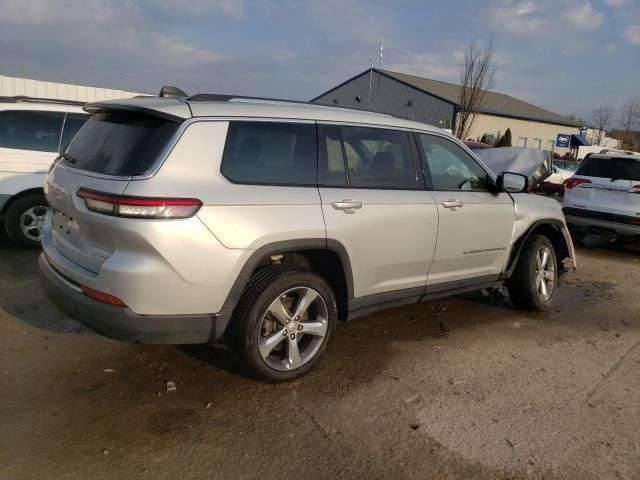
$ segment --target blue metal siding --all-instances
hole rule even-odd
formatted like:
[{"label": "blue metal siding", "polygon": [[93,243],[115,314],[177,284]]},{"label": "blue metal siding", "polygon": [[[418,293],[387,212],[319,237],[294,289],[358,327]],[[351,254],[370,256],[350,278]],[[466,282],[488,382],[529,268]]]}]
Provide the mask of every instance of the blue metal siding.
[{"label": "blue metal siding", "polygon": [[370,72],[368,71],[327,93],[313,100],[314,103],[360,109],[390,114],[400,117],[433,125],[443,128],[452,128],[451,123],[454,118],[454,105],[450,103],[423,92],[403,83],[374,71],[372,85],[370,90]]}]

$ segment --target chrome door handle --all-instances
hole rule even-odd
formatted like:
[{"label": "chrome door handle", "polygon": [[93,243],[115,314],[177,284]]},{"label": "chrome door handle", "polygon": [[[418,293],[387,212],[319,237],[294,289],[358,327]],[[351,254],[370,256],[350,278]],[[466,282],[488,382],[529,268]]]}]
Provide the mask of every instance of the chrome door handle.
[{"label": "chrome door handle", "polygon": [[464,204],[461,200],[451,199],[450,200],[441,202],[444,207],[447,208],[451,208],[449,209],[455,210],[458,208],[463,207]]},{"label": "chrome door handle", "polygon": [[339,202],[332,202],[331,204],[335,210],[343,210],[344,213],[351,214],[355,213],[355,210],[362,208],[363,202],[350,199],[345,199]]}]

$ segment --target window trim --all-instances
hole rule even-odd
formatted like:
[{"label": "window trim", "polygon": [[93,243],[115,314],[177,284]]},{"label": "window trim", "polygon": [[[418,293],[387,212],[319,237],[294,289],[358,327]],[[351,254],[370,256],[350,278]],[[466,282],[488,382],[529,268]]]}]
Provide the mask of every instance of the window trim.
[{"label": "window trim", "polygon": [[[317,137],[318,149],[317,188],[324,188],[349,189],[365,190],[418,191],[425,191],[425,186],[424,181],[421,181],[418,168],[419,156],[416,156],[416,152],[412,143],[413,130],[404,128],[397,128],[392,126],[380,125],[361,124],[348,122],[316,121],[318,134]],[[385,187],[357,186],[351,185],[342,133],[342,128],[350,128],[348,127],[363,128],[375,128],[383,130],[390,130],[406,134],[411,158],[413,164],[414,176],[416,185],[414,188],[400,187]],[[324,143],[324,134],[323,127],[337,127],[340,138],[346,177],[346,185],[339,186],[320,183],[319,172],[320,168],[321,155],[326,155],[326,147]]]},{"label": "window trim", "polygon": [[[224,120],[228,124],[222,156],[219,166],[219,172],[224,179],[235,185],[252,185],[270,187],[278,187],[317,188],[319,176],[319,157],[318,126],[316,121],[290,119],[264,118],[255,119],[248,117],[240,117],[238,118],[231,118]],[[315,152],[316,156],[315,167],[315,182],[310,184],[280,183],[253,182],[233,180],[226,175],[223,170],[223,166],[225,161],[230,144],[229,140],[233,123],[241,123],[239,122],[252,123],[286,124],[307,125],[313,125],[315,138]]]},{"label": "window trim", "polygon": [[[414,130],[413,132],[420,156],[420,159],[423,166],[423,170],[425,177],[425,181],[427,184],[426,191],[443,192],[458,192],[481,193],[485,192],[495,194],[492,188],[496,180],[496,176],[478,159],[477,159],[465,145],[453,139],[435,132],[429,132]],[[451,142],[459,147],[484,171],[488,178],[490,183],[487,189],[483,190],[470,190],[448,189],[436,189],[433,184],[431,173],[424,150],[422,143],[418,137],[418,135],[426,135],[443,139]]]}]

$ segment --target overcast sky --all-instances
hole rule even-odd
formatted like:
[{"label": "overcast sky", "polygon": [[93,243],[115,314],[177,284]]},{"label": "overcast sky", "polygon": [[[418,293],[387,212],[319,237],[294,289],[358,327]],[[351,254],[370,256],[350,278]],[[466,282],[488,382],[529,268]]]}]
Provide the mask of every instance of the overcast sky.
[{"label": "overcast sky", "polygon": [[589,119],[592,109],[606,103],[619,107],[629,96],[640,95],[640,0],[481,0],[433,1],[321,0],[315,1],[191,0],[187,3],[174,0],[0,0],[0,74],[17,75],[24,64],[25,76],[45,80],[120,88],[122,76],[126,90],[156,93],[163,84],[177,85],[190,93],[209,92],[310,99],[369,67],[370,56],[378,64],[380,40],[384,34],[384,68],[458,83],[466,46],[471,42],[485,42],[495,35],[497,71],[495,89],[563,114],[574,113]]}]

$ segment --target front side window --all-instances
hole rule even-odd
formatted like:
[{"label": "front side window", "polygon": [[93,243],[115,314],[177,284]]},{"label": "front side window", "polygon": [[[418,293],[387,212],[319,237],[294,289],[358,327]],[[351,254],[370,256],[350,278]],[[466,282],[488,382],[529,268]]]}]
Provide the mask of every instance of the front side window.
[{"label": "front side window", "polygon": [[0,147],[5,148],[49,152],[57,152],[59,148],[62,127],[64,116],[64,112],[56,112],[15,110],[0,112]]},{"label": "front side window", "polygon": [[321,155],[319,163],[319,184],[327,186],[347,186],[355,188],[395,189],[414,189],[418,187],[416,173],[407,132],[376,128],[341,126],[323,126],[321,140]]},{"label": "front side window", "polygon": [[489,183],[488,175],[485,171],[471,156],[455,143],[445,138],[435,135],[419,134],[420,143],[424,153],[431,178],[433,190],[487,191]]},{"label": "front side window", "polygon": [[520,147],[526,147],[527,145],[527,137],[519,137],[517,142],[517,146]]},{"label": "front side window", "polygon": [[532,147],[535,149],[540,149],[541,147],[541,143],[542,143],[541,139],[535,138],[534,137]]},{"label": "front side window", "polygon": [[278,122],[250,122],[238,121],[230,122],[222,168],[222,174],[232,182],[273,185],[316,185],[317,154],[315,125]]}]

